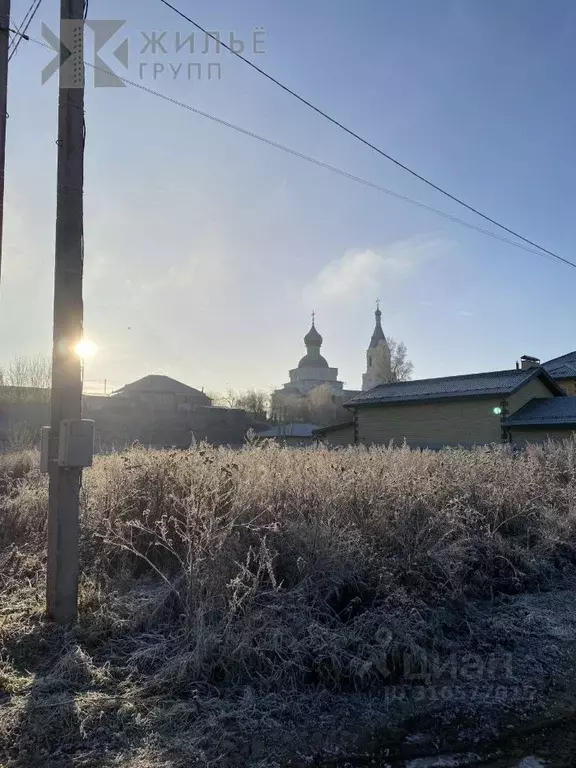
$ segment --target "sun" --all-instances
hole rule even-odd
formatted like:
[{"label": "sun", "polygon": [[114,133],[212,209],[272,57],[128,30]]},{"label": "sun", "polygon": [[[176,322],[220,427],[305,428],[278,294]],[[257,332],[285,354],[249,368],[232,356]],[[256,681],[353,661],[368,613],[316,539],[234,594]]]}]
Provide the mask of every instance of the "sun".
[{"label": "sun", "polygon": [[76,344],[75,344],[73,348],[74,352],[80,359],[84,360],[88,359],[92,357],[96,354],[98,348],[96,344],[92,340],[84,338]]}]

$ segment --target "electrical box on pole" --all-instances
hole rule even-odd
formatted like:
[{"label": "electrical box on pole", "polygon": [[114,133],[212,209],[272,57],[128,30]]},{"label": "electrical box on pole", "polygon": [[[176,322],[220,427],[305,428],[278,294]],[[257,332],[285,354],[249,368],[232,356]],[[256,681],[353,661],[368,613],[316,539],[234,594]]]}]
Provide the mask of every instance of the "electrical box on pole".
[{"label": "electrical box on pole", "polygon": [[95,422],[91,420],[78,420],[66,419],[61,422],[59,441],[59,466],[67,468],[84,468],[91,467],[93,462],[94,448]]},{"label": "electrical box on pole", "polygon": [[[95,422],[87,419],[77,420],[68,419],[62,421],[60,427],[58,465],[64,468],[87,468],[92,466],[94,453]],[[42,473],[49,473],[50,468],[49,451],[51,427],[43,427],[41,431],[41,445],[40,468]]]}]

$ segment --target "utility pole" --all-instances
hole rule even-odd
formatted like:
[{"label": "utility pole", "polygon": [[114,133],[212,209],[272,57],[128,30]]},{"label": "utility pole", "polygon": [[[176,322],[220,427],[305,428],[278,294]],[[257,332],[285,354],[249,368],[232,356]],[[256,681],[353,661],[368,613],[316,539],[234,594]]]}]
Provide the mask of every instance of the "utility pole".
[{"label": "utility pole", "polygon": [[51,421],[48,456],[49,466],[48,562],[47,573],[47,616],[60,623],[72,622],[77,618],[78,574],[79,501],[82,468],[63,466],[59,463],[60,433],[63,420],[80,420],[82,408],[82,362],[73,347],[82,339],[83,319],[82,282],[83,278],[83,193],[84,171],[84,79],[83,30],[84,0],[61,0],[58,144],[58,163],[53,346],[52,366]]},{"label": "utility pole", "polygon": [[0,274],[2,269],[3,241],[4,206],[5,172],[6,138],[8,113],[7,112],[8,66],[10,20],[10,10],[11,0],[0,0]]}]

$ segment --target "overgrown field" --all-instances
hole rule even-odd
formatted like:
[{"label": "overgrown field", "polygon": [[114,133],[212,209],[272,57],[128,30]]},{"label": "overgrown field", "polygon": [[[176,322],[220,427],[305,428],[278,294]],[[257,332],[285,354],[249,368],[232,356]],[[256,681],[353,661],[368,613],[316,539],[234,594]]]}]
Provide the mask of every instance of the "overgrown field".
[{"label": "overgrown field", "polygon": [[274,754],[320,749],[310,736],[298,743],[311,721],[335,729],[330,738],[347,740],[346,721],[353,730],[354,706],[376,701],[383,687],[401,683],[406,654],[448,654],[461,647],[487,653],[500,646],[508,629],[490,619],[492,608],[521,593],[551,588],[574,575],[576,560],[576,441],[514,453],[503,447],[472,451],[414,452],[406,449],[288,450],[272,445],[249,445],[240,452],[201,446],[187,452],[152,452],[140,449],[103,457],[84,476],[82,492],[82,546],[81,620],[73,629],[61,629],[43,622],[47,488],[36,453],[0,455],[0,764],[70,766],[123,765],[268,764]]}]

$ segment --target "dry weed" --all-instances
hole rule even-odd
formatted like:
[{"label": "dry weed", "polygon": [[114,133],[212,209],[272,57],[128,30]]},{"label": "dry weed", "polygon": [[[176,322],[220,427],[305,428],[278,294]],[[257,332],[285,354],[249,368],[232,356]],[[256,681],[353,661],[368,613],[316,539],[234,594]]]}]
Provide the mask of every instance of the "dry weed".
[{"label": "dry weed", "polygon": [[478,602],[547,587],[572,574],[576,560],[576,440],[565,444],[534,447],[518,455],[506,447],[431,452],[403,449],[287,450],[274,445],[248,445],[240,451],[200,446],[186,452],[134,450],[98,458],[93,469],[85,472],[82,493],[82,561],[81,618],[76,628],[59,629],[42,620],[47,487],[34,452],[0,455],[0,575],[3,597],[0,616],[0,748],[15,765],[38,764],[61,755],[77,755],[78,766],[98,755],[103,766],[115,755],[133,756],[133,765],[163,765],[164,750],[174,749],[188,761],[227,756],[236,743],[230,733],[251,719],[267,720],[263,703],[280,691],[287,702],[343,692],[373,691],[400,678],[405,654],[446,653],[464,641],[485,647],[493,640],[486,634],[473,641]]}]

